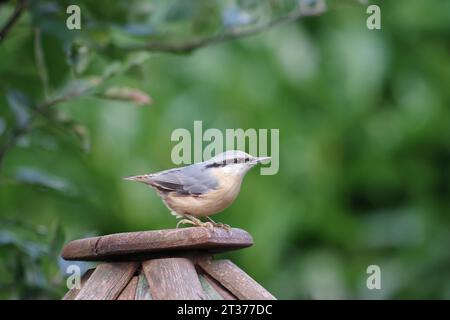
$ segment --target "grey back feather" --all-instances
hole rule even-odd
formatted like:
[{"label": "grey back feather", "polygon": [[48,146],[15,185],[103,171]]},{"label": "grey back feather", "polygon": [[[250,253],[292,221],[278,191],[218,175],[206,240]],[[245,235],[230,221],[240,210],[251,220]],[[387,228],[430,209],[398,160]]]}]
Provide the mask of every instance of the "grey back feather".
[{"label": "grey back feather", "polygon": [[164,192],[175,192],[181,195],[199,195],[207,193],[212,190],[216,189],[218,186],[217,180],[203,164],[199,163],[180,168],[172,169],[153,174],[150,181],[153,186]]}]

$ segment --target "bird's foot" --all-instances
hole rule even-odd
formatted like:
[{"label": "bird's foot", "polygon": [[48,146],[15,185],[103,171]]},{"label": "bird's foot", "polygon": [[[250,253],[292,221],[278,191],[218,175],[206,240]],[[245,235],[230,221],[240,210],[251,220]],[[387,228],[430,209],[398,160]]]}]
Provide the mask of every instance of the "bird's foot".
[{"label": "bird's foot", "polygon": [[211,218],[207,217],[206,217],[213,226],[214,227],[221,228],[227,231],[227,232],[231,231],[231,229],[230,225],[221,223],[220,222],[218,223],[214,222]]},{"label": "bird's foot", "polygon": [[214,225],[210,222],[201,222],[198,226],[207,228],[208,230],[212,232],[214,229]]},{"label": "bird's foot", "polygon": [[186,219],[184,219],[180,220],[177,224],[176,226],[177,230],[181,224],[191,224],[192,226],[199,227],[204,227],[211,231],[213,231],[214,227],[213,223],[209,222],[202,222],[201,220],[194,217]]},{"label": "bird's foot", "polygon": [[215,227],[221,228],[227,231],[228,232],[232,231],[231,230],[231,229],[230,225],[221,223],[217,223],[213,224],[214,226]]},{"label": "bird's foot", "polygon": [[176,228],[177,229],[179,228],[181,224],[187,224],[196,225],[196,223],[188,219],[183,219],[181,220],[177,223]]}]

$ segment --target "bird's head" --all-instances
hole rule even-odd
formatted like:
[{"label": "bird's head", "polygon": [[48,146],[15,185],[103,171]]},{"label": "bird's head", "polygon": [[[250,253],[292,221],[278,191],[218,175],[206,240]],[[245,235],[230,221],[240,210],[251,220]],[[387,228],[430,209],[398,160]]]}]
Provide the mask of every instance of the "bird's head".
[{"label": "bird's head", "polygon": [[243,175],[254,166],[259,163],[267,161],[271,159],[271,157],[255,157],[248,154],[242,151],[233,150],[231,151],[227,151],[216,156],[204,162],[205,168],[215,168],[219,169],[228,174]]}]

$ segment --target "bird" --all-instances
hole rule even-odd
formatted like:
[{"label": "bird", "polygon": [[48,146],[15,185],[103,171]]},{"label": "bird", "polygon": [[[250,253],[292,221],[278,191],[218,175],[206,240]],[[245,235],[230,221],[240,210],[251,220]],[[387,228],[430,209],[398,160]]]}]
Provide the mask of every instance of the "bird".
[{"label": "bird", "polygon": [[[206,161],[149,174],[144,174],[125,177],[125,180],[141,182],[153,188],[161,198],[164,204],[179,221],[176,226],[177,229],[182,224],[211,228],[218,227],[230,230],[230,226],[222,223],[216,223],[209,216],[219,213],[231,205],[239,194],[242,181],[247,172],[257,164],[270,160],[272,157],[256,157],[239,150],[230,150],[222,153]],[[203,222],[200,218],[205,217],[209,221]]]}]

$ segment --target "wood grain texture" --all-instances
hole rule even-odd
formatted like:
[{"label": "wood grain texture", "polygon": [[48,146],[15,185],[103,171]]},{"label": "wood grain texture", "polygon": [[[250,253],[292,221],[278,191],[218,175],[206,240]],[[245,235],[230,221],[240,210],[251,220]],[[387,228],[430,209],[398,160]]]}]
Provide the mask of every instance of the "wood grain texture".
[{"label": "wood grain texture", "polygon": [[199,260],[198,263],[203,270],[220,283],[239,299],[242,300],[271,300],[276,298],[232,262],[228,260],[204,260]]},{"label": "wood grain texture", "polygon": [[203,290],[201,285],[195,268],[191,260],[184,258],[166,258],[162,259],[155,259],[144,261],[142,264],[143,270],[148,282],[152,298],[155,300],[203,300],[207,299],[207,296]]},{"label": "wood grain texture", "polygon": [[203,278],[220,296],[222,300],[237,300],[236,296],[235,296],[228,290],[216,280],[209,275],[210,274],[202,273]]},{"label": "wood grain texture", "polygon": [[135,262],[119,262],[117,263],[104,263],[97,266],[97,267],[78,294],[75,300],[112,300],[116,299],[128,283],[134,274],[139,264]]},{"label": "wood grain texture", "polygon": [[93,261],[98,260],[113,260],[118,258],[127,259],[165,251],[176,251],[203,250],[209,252],[220,252],[239,249],[251,246],[253,244],[253,240],[250,234],[243,230],[234,228],[229,231],[219,228],[212,230],[202,227],[189,227],[191,228],[172,229],[113,234],[104,236],[75,240],[65,246],[61,254],[65,260]]},{"label": "wood grain texture", "polygon": [[211,284],[206,279],[205,275],[199,274],[198,275],[199,279],[202,287],[206,295],[208,300],[224,300],[223,298]]},{"label": "wood grain texture", "polygon": [[74,300],[89,278],[92,274],[94,272],[95,268],[93,268],[86,271],[81,278],[80,283],[80,289],[74,288],[71,289],[66,293],[62,299],[63,300]]},{"label": "wood grain texture", "polygon": [[136,291],[138,283],[138,276],[133,276],[130,281],[123,290],[118,297],[117,300],[135,300]]}]

